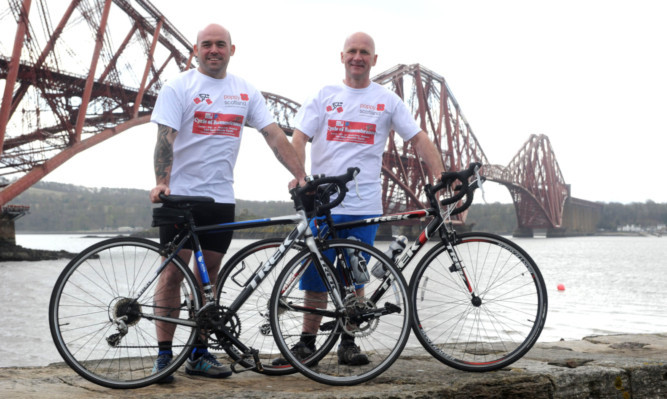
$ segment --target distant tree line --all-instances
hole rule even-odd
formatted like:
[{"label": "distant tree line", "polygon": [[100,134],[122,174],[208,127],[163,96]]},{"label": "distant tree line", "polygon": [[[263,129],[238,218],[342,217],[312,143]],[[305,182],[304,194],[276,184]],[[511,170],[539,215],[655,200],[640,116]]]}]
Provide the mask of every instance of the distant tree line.
[{"label": "distant tree line", "polygon": [[613,231],[620,227],[633,225],[648,228],[663,226],[667,225],[667,203],[657,203],[650,200],[644,203],[633,203],[629,204],[613,203],[604,204],[601,218],[598,224],[598,228],[602,230]]},{"label": "distant tree line", "polygon": [[[119,229],[145,230],[150,229],[153,204],[148,200],[148,191],[135,189],[105,188],[96,189],[66,184],[47,182],[39,182],[10,203],[30,206],[30,214],[16,220],[15,224],[17,232],[52,232],[115,231]],[[649,201],[643,203],[622,204],[618,203],[605,203],[598,229],[615,230],[619,227],[630,225],[653,227],[667,224],[667,203],[657,203]],[[469,209],[466,222],[476,230],[504,234],[511,234],[517,226],[516,214],[513,204],[491,203],[493,204],[475,204]],[[291,202],[277,201],[257,201],[237,200],[236,211],[238,220],[243,220],[292,214],[294,210]]]},{"label": "distant tree line", "polygon": [[[148,190],[112,188],[90,188],[67,184],[48,182],[39,182],[10,202],[11,204],[30,205],[30,214],[16,220],[15,227],[18,232],[66,232],[87,231],[145,230],[151,228],[152,208],[159,205],[150,203]],[[255,201],[237,200],[236,208],[237,220],[242,220],[291,214],[294,210],[292,203],[281,201]]]}]

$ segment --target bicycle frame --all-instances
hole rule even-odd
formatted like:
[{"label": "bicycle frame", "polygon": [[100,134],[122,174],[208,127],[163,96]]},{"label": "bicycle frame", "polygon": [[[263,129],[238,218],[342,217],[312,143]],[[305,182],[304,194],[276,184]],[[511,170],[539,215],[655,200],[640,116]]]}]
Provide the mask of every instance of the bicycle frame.
[{"label": "bicycle frame", "polygon": [[[153,281],[175,257],[189,239],[193,241],[196,264],[201,278],[206,302],[195,316],[199,316],[216,303],[211,282],[204,262],[202,249],[197,235],[202,234],[286,224],[297,224],[266,263],[256,270],[251,279],[229,307],[230,312],[226,313],[220,325],[224,326],[252,294],[257,287],[299,239],[303,238],[310,253],[314,255],[313,260],[328,290],[334,294],[332,300],[337,313],[345,310],[344,301],[339,292],[332,288],[336,286],[335,277],[329,268],[324,266],[326,262],[318,247],[309,225],[309,221],[303,208],[297,207],[297,215],[200,226],[196,226],[191,213],[184,231],[178,234],[167,246],[169,254],[159,267]],[[437,200],[433,191],[427,186],[427,195],[431,204],[431,208],[337,224],[332,223],[330,212],[326,212],[326,217],[331,228],[328,234],[334,236],[337,229],[356,227],[366,225],[392,222],[432,216],[433,218],[412,245],[396,262],[397,268],[401,272],[427,242],[438,232],[454,261],[454,271],[458,271],[469,291],[475,297],[463,267],[457,257],[448,236],[454,232],[444,224],[453,208],[443,210]],[[219,329],[225,337],[245,353],[253,354],[253,351],[242,343],[223,327]],[[162,316],[146,315],[152,319],[191,326],[197,326],[196,322],[185,321]],[[341,271],[346,290],[346,297],[353,294],[349,270],[343,267]],[[391,278],[386,281],[372,297],[381,296],[391,285]],[[336,256],[339,262],[346,264],[344,255],[339,252]],[[285,306],[298,311],[298,308],[285,303]],[[257,367],[261,370],[261,364],[256,360]],[[325,313],[330,315],[331,311],[321,310]],[[306,309],[312,313],[314,309]]]},{"label": "bicycle frame", "polygon": [[341,223],[334,223],[331,219],[327,221],[329,229],[324,236],[317,236],[323,239],[335,234],[335,231],[340,230],[366,226],[373,224],[381,224],[407,220],[418,219],[426,217],[434,217],[420,234],[419,236],[405,252],[396,260],[396,265],[401,272],[427,241],[429,241],[433,235],[441,229],[442,221],[442,217],[439,212],[432,208],[424,209],[376,217]]},{"label": "bicycle frame", "polygon": [[[309,226],[309,222],[304,211],[300,209],[295,215],[202,226],[196,226],[191,215],[186,229],[179,233],[167,246],[168,255],[159,266],[152,280],[147,283],[138,295],[139,298],[167,266],[178,254],[188,240],[193,239],[196,264],[202,280],[202,284],[206,302],[195,316],[201,315],[210,307],[215,306],[213,287],[203,257],[201,245],[198,238],[199,234],[229,231],[277,225],[296,224],[295,228],[290,232],[265,265],[260,268],[254,273],[251,281],[241,292],[229,307],[230,311],[222,321],[223,326],[229,319],[251,295],[256,288],[294,245],[299,239],[303,238],[307,247],[314,256],[315,262],[319,263],[319,268],[325,277],[324,281],[330,290],[335,284],[334,277],[326,267],[321,266],[326,262],[318,248]],[[164,321],[170,323],[196,327],[197,322],[151,314],[141,315],[148,319]],[[223,328],[221,331],[225,337],[245,353],[254,352],[233,336],[230,332]],[[343,300],[334,289],[334,300],[337,310],[344,309]],[[256,361],[257,365],[261,372],[261,363]]]},{"label": "bicycle frame", "polygon": [[465,286],[475,301],[476,296],[465,272],[465,268],[462,264],[451,243],[455,238],[455,231],[445,223],[450,213],[453,208],[444,209],[440,206],[434,193],[427,188],[426,192],[431,208],[417,210],[340,223],[334,223],[329,212],[325,218],[329,228],[318,234],[318,238],[323,239],[330,237],[336,237],[336,231],[376,224],[391,223],[405,220],[420,219],[426,217],[433,217],[409,247],[396,259],[395,264],[398,270],[402,272],[427,242],[431,240],[438,232],[442,242],[446,245],[447,250],[454,263],[451,270],[459,272]]}]

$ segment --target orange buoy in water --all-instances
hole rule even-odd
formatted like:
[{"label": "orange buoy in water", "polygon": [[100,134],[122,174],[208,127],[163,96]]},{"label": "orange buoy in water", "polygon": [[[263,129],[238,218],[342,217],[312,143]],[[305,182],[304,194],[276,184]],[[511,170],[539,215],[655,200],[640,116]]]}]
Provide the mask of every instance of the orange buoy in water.
[{"label": "orange buoy in water", "polygon": [[558,284],[557,287],[558,291],[564,291],[565,289],[565,288],[564,284]]}]

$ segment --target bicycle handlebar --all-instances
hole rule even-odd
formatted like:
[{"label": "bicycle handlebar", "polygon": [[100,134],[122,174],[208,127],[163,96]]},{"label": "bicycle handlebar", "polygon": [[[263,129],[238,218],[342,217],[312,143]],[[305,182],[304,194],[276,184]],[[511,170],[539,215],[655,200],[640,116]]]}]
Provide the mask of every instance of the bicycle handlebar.
[{"label": "bicycle handlebar", "polygon": [[[297,187],[290,190],[296,209],[304,209],[308,213],[316,212],[318,216],[325,214],[325,212],[339,205],[343,200],[348,190],[346,184],[357,176],[360,170],[358,167],[348,168],[347,173],[337,176],[316,175],[307,177],[306,184],[302,187]],[[213,203],[214,199],[210,197],[200,196],[166,195],[163,193],[159,193],[160,200],[165,204],[171,207],[186,208],[195,204],[206,203]],[[325,203],[319,203],[315,204],[315,194],[318,188],[324,185],[332,185],[337,189],[338,195],[333,201]]]},{"label": "bicycle handlebar", "polygon": [[[479,180],[475,180],[474,182],[469,185],[468,191],[466,195],[466,199],[462,205],[454,209],[449,215],[452,216],[460,213],[464,211],[469,208],[473,201],[474,196],[474,192],[479,186]],[[485,177],[481,177],[482,180],[485,180]]]},{"label": "bicycle handlebar", "polygon": [[167,195],[161,192],[158,195],[161,201],[165,204],[180,206],[186,206],[194,204],[205,203],[212,203],[216,201],[212,198],[207,196],[196,196],[174,195]]},{"label": "bicycle handlebar", "polygon": [[[296,209],[304,209],[308,213],[316,212],[318,216],[324,215],[325,212],[339,205],[343,200],[348,190],[346,185],[356,177],[360,170],[358,167],[347,168],[347,173],[337,176],[314,175],[306,179],[306,184],[302,187],[297,187],[290,190]],[[315,199],[314,197],[318,187],[328,184],[334,184],[337,188],[338,195],[333,201],[326,203],[315,204]]]},{"label": "bicycle handlebar", "polygon": [[[482,165],[480,162],[472,162],[466,170],[455,172],[443,172],[441,178],[440,182],[426,190],[428,197],[436,202],[435,195],[440,190],[451,187],[457,181],[461,182],[453,188],[455,194],[448,198],[442,200],[440,204],[444,206],[455,204],[466,195],[466,199],[462,205],[454,209],[449,215],[454,215],[460,213],[467,209],[472,203],[474,195],[474,191],[479,187],[481,182],[476,179],[473,183],[469,183],[469,179],[477,174]],[[479,177],[483,180],[485,178]]]}]

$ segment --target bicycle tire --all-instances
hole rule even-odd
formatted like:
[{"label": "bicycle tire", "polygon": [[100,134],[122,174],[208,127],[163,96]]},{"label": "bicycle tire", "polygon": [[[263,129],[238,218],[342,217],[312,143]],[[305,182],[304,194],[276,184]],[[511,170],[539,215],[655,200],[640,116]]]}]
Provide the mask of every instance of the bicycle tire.
[{"label": "bicycle tire", "polygon": [[479,299],[473,299],[459,274],[452,271],[453,262],[443,242],[436,245],[421,260],[414,271],[410,284],[413,306],[413,331],[426,350],[442,363],[463,371],[480,372],[493,371],[507,366],[518,360],[534,345],[542,331],[546,319],[548,302],[545,282],[537,266],[531,257],[515,243],[497,235],[485,233],[466,233],[458,235],[453,247],[463,264],[471,286]]},{"label": "bicycle tire", "polygon": [[[137,388],[154,383],[171,374],[186,360],[196,336],[197,328],[190,326],[176,325],[173,343],[174,358],[168,366],[153,374],[152,369],[158,353],[155,322],[143,314],[165,313],[166,308],[158,309],[154,303],[156,281],[147,285],[161,263],[163,252],[159,244],[149,240],[138,238],[114,238],[97,243],[84,250],[68,263],[56,281],[49,304],[49,321],[51,334],[56,347],[66,363],[82,377],[98,385],[116,389]],[[169,267],[175,267],[184,277],[176,299],[182,303],[178,309],[182,318],[189,319],[200,308],[201,298],[195,276],[178,257]],[[127,329],[124,333],[116,321],[124,316]],[[135,297],[141,289],[146,289],[140,297]]]},{"label": "bicycle tire", "polygon": [[[364,295],[346,298],[343,282],[339,281],[328,294],[329,298],[325,309],[331,313],[324,317],[316,338],[316,351],[308,358],[300,360],[290,350],[300,339],[304,313],[308,313],[308,307],[296,308],[303,305],[304,291],[299,290],[299,276],[305,265],[311,264],[313,255],[306,249],[292,259],[279,276],[272,293],[270,318],[277,345],[285,358],[304,375],[318,382],[331,385],[355,385],[369,380],[381,374],[399,357],[409,337],[411,308],[408,287],[402,275],[382,252],[371,246],[358,241],[336,239],[317,243],[318,247],[325,254],[330,251],[340,254],[352,250],[366,258],[369,270],[378,261],[384,266],[386,276],[379,278],[370,273],[370,281],[364,285]],[[368,358],[369,363],[364,365],[353,365],[339,364],[337,351],[330,352],[342,334],[354,335],[355,343]],[[338,295],[347,302],[345,312],[336,312],[331,300],[332,295]],[[357,321],[354,328],[348,322],[352,309],[368,317],[363,321]],[[332,264],[325,264],[326,268],[340,278]]]},{"label": "bicycle tire", "polygon": [[[271,331],[270,320],[268,316],[271,293],[279,272],[292,256],[302,250],[301,244],[297,242],[268,273],[263,281],[255,288],[250,296],[235,313],[238,324],[235,329],[238,333],[237,338],[245,345],[259,351],[258,355],[263,368],[261,372],[254,368],[254,361],[245,359],[237,348],[233,346],[224,346],[226,353],[243,367],[269,375],[283,375],[295,373],[295,369],[290,365],[281,364],[273,365],[273,361],[281,357],[280,352],[276,345]],[[229,307],[236,299],[241,291],[249,284],[256,271],[272,257],[283,242],[284,238],[269,238],[252,243],[239,250],[223,267],[216,283],[216,297],[219,305]]]}]

